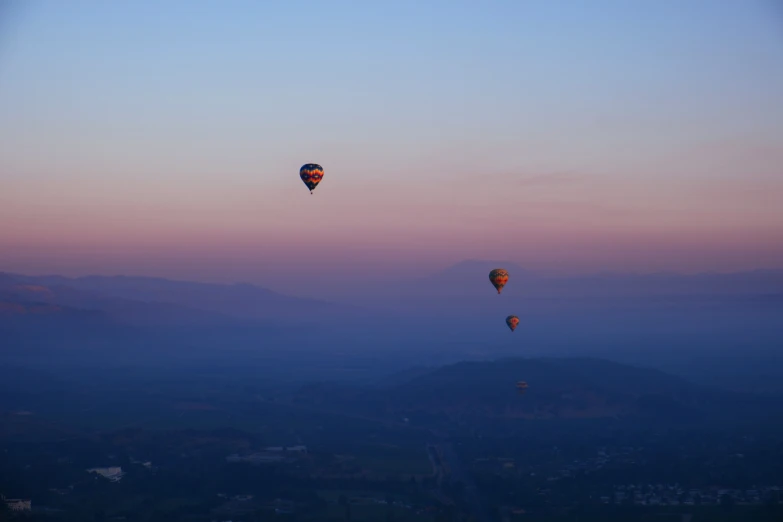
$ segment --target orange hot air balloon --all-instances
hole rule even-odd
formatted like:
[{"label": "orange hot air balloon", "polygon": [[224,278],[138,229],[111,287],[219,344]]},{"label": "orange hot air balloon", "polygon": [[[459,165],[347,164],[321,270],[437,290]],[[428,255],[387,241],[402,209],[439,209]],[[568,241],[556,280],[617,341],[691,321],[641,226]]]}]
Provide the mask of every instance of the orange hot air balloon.
[{"label": "orange hot air balloon", "polygon": [[506,323],[511,330],[513,332],[518,325],[520,321],[518,317],[514,315],[511,315],[506,318]]},{"label": "orange hot air balloon", "polygon": [[323,168],[317,164],[305,164],[300,169],[300,177],[312,194],[313,191],[323,178],[324,174]]},{"label": "orange hot air balloon", "polygon": [[509,277],[508,272],[504,269],[497,268],[499,269],[494,269],[490,272],[489,277],[490,281],[497,290],[497,293],[500,294],[503,287],[507,284]]}]

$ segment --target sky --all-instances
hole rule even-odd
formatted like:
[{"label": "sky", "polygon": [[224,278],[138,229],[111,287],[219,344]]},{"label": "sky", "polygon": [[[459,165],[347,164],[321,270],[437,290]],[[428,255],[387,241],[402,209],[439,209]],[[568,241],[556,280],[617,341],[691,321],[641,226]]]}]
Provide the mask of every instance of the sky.
[{"label": "sky", "polygon": [[[538,272],[579,273],[602,271],[726,271],[783,267],[783,15],[775,0],[606,1],[427,1],[370,2],[142,1],[0,1],[0,270],[28,273],[157,275],[210,281],[260,281],[290,276],[291,285],[424,275],[464,259],[510,260]],[[299,166],[310,161],[325,167],[324,180],[312,196],[298,177]]]}]

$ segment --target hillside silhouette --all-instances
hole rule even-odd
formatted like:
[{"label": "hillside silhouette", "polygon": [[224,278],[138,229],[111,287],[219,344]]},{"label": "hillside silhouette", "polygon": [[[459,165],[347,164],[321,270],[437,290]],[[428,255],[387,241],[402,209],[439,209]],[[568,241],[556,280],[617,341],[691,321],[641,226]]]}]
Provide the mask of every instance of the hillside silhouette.
[{"label": "hillside silhouette", "polygon": [[[328,383],[315,384],[303,387],[291,400],[298,404],[316,407],[331,411],[338,410],[391,420],[408,419],[434,423],[460,421],[484,422],[490,420],[603,419],[621,419],[678,424],[715,421],[726,418],[760,419],[774,411],[783,414],[783,401],[777,398],[732,392],[700,386],[657,370],[636,367],[598,359],[582,358],[543,358],[539,359],[507,359],[488,362],[462,362],[427,371],[418,368],[405,382],[397,382],[384,387],[366,388]],[[523,379],[530,385],[524,396],[516,393],[515,382]],[[397,380],[405,379],[402,373]]]}]

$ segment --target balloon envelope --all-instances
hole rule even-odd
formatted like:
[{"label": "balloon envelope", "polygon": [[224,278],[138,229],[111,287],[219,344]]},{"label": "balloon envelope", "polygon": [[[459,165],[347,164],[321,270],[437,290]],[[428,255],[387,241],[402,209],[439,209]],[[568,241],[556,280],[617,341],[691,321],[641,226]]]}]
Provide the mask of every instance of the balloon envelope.
[{"label": "balloon envelope", "polygon": [[312,193],[313,191],[323,178],[324,174],[323,168],[317,164],[305,164],[300,169],[300,178]]},{"label": "balloon envelope", "polygon": [[518,325],[520,321],[518,317],[514,315],[510,315],[505,319],[507,326],[511,329],[512,333]]},{"label": "balloon envelope", "polygon": [[489,274],[489,278],[491,283],[497,290],[498,294],[500,294],[503,287],[507,284],[509,277],[508,272],[504,269],[499,268],[497,269],[493,269]]}]

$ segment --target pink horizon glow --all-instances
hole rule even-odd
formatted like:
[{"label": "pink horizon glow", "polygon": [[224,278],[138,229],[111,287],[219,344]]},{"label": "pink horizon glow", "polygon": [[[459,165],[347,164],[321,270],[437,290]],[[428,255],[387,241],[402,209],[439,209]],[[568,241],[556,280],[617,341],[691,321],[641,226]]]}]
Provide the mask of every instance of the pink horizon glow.
[{"label": "pink horizon glow", "polygon": [[[302,285],[424,276],[464,259],[506,260],[543,273],[733,271],[783,267],[783,54],[779,30],[763,2],[647,6],[643,17],[632,3],[563,10],[547,2],[444,9],[413,2],[391,11],[376,5],[343,10],[314,5],[305,11],[286,4],[248,3],[241,15],[216,5],[186,12],[148,2],[64,7],[56,2],[20,9],[0,51],[0,270],[30,273],[151,275],[212,281],[265,283],[290,269]],[[299,167],[312,162],[324,166],[324,178],[312,196],[299,178]],[[304,23],[325,24],[333,30],[316,48],[299,34]]]}]

